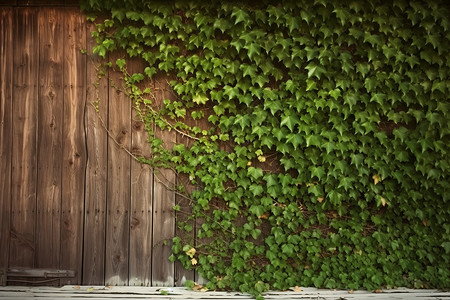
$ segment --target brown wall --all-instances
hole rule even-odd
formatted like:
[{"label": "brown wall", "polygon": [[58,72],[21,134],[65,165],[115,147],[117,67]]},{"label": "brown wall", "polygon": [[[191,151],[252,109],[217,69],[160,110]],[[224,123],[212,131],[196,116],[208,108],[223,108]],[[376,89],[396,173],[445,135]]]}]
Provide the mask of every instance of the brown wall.
[{"label": "brown wall", "polygon": [[[78,7],[24,7],[26,1],[10,1],[10,6],[0,6],[0,267],[54,268],[76,270],[76,279],[64,280],[62,284],[171,286],[180,285],[182,278],[194,280],[194,274],[169,261],[170,245],[162,242],[175,234],[175,217],[171,209],[180,199],[164,186],[176,183],[176,175],[167,169],[156,172],[148,166],[137,163],[124,149],[139,155],[148,155],[147,137],[143,126],[138,120],[129,100],[109,84],[111,80],[120,85],[120,75],[112,72],[102,79],[96,89],[98,59],[82,52],[92,53],[93,42],[89,35],[93,25],[88,23]],[[156,131],[157,135],[168,145],[184,139],[172,133]],[[172,96],[164,87],[156,96],[157,103]],[[150,83],[155,90],[165,84],[164,79]],[[142,68],[139,63],[133,62],[130,68]],[[101,99],[96,110],[97,97]]]}]

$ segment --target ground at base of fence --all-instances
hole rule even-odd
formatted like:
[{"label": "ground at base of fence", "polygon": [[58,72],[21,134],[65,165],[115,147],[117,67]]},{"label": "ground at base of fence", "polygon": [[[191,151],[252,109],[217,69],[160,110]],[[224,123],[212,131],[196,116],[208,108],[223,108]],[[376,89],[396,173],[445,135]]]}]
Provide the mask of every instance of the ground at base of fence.
[{"label": "ground at base of fence", "polygon": [[[40,299],[52,300],[61,299],[79,300],[132,299],[219,299],[252,299],[251,296],[235,292],[205,291],[207,292],[194,291],[181,287],[143,287],[121,286],[78,286],[44,287],[0,286],[0,300],[17,300]],[[326,290],[311,288],[296,288],[288,291],[272,291],[264,294],[266,300],[285,299],[308,299],[327,300],[336,299],[340,300],[349,299],[361,300],[370,299],[378,300],[385,299],[414,299],[419,300],[431,299],[435,300],[439,299],[450,300],[450,291],[428,290],[418,290],[401,288],[388,290],[382,290],[377,293],[367,291],[331,290]]]}]

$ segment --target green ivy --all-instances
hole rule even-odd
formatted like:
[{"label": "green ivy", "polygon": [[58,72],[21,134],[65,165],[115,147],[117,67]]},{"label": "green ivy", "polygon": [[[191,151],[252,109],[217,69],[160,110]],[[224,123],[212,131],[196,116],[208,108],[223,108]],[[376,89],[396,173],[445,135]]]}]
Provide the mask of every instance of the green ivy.
[{"label": "green ivy", "polygon": [[[257,296],[270,289],[284,290],[293,286],[311,286],[329,288],[369,289],[405,287],[450,288],[450,206],[449,175],[450,11],[445,1],[288,1],[228,2],[209,1],[205,3],[176,1],[170,4],[143,3],[131,0],[88,0],[81,5],[98,27],[92,34],[98,43],[93,52],[103,57],[116,50],[125,55],[110,65],[124,73],[126,90],[150,133],[153,155],[140,160],[155,166],[174,168],[179,174],[186,174],[197,188],[189,195],[183,187],[177,188],[192,200],[192,215],[188,222],[177,222],[182,230],[195,231],[195,240],[181,236],[173,238],[173,257],[189,269],[195,269],[208,281],[207,288],[239,290]],[[154,92],[144,84],[154,78],[167,78],[176,96],[157,107],[152,99]],[[168,150],[154,135],[154,125],[164,130],[174,130],[192,140],[189,146],[180,144]],[[127,61],[135,56],[144,62],[143,73],[128,74]]]}]

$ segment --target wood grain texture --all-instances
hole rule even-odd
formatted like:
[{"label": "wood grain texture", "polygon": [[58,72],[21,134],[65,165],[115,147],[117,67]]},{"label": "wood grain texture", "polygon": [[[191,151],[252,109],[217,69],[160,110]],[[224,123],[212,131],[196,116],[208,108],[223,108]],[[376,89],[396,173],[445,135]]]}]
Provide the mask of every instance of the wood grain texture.
[{"label": "wood grain texture", "polygon": [[11,170],[12,148],[12,101],[13,43],[13,9],[9,8],[0,8],[0,180],[2,187],[0,190],[0,269],[8,268],[9,254],[10,228],[11,200]]},{"label": "wood grain texture", "polygon": [[[131,212],[130,235],[129,272],[129,285],[144,286],[151,286],[152,257],[152,223],[153,183],[153,168],[146,164],[143,164],[133,159],[131,161]],[[148,142],[148,134],[143,123],[137,113],[135,109],[132,109],[132,116],[131,147],[133,155],[137,157],[149,157],[151,153],[150,146]],[[131,72],[143,72],[143,65],[138,61],[132,61],[126,65]],[[152,83],[149,82],[144,84],[146,86]]]},{"label": "wood grain texture", "polygon": [[87,37],[88,35],[87,48],[88,57],[87,66],[87,100],[85,113],[86,137],[88,157],[86,169],[85,215],[83,261],[83,284],[91,285],[94,284],[104,284],[105,256],[106,197],[107,183],[107,133],[106,128],[108,120],[108,81],[106,77],[99,79],[97,76],[97,68],[101,60],[98,56],[92,55],[92,49],[95,45],[95,40],[90,37],[90,32],[95,30],[95,25],[90,23],[87,27]]},{"label": "wood grain texture", "polygon": [[59,6],[64,6],[65,2],[64,0],[16,0],[18,6],[54,6],[52,7]]},{"label": "wood grain texture", "polygon": [[[105,282],[106,285],[128,285],[129,229],[130,193],[130,179],[131,157],[124,149],[129,150],[131,145],[131,105],[130,101],[122,92],[111,86],[109,90],[110,99],[109,102],[109,127],[108,148],[108,161],[107,216],[106,239]],[[118,72],[110,71],[110,79],[116,87],[123,87],[122,75]],[[121,56],[118,55],[110,58],[112,62]]]},{"label": "wood grain texture", "polygon": [[86,56],[82,54],[81,50],[86,48],[86,31],[85,16],[77,9],[65,9],[64,44],[64,118],[63,143],[62,202],[61,255],[61,268],[78,271],[76,279],[61,280],[62,284],[79,284],[81,279],[83,232],[84,193],[84,181],[86,161],[87,157],[85,139],[85,129],[83,123],[86,99]]},{"label": "wood grain texture", "polygon": [[35,266],[39,268],[59,268],[60,237],[61,181],[62,164],[62,146],[63,110],[63,68],[62,59],[64,12],[60,9],[40,10],[38,15],[39,35],[39,88],[38,111],[38,171],[36,242],[36,261]]},{"label": "wood grain texture", "polygon": [[[65,286],[60,288],[50,287],[0,287],[0,299],[35,299],[58,300],[62,299],[81,300],[87,298],[91,300],[122,299],[163,299],[167,300],[180,299],[220,299],[224,300],[247,299],[255,299],[250,295],[237,292],[215,291],[202,292],[189,290],[183,287],[165,288],[163,289],[155,287],[114,287],[106,288],[103,286],[83,286],[79,287],[71,286]],[[328,300],[344,299],[365,300],[389,300],[393,299],[400,300],[427,300],[450,299],[450,291],[442,291],[434,289],[408,289],[404,288],[392,289],[383,289],[381,293],[374,293],[370,291],[362,290],[356,290],[352,292],[348,290],[339,290],[308,288],[302,288],[302,291],[294,291],[291,289],[287,291],[269,291],[264,294],[264,298],[268,300],[298,300],[302,299],[307,300],[315,299]],[[161,295],[162,290],[166,291],[168,295]]]},{"label": "wood grain texture", "polygon": [[15,6],[17,5],[17,1],[15,0],[5,0],[0,2],[0,6]]},{"label": "wood grain texture", "polygon": [[[191,225],[193,229],[190,233],[180,229],[176,226],[175,232],[177,237],[178,236],[192,245],[195,245],[194,239],[195,237],[195,220],[188,220],[188,218],[192,212],[192,208],[190,203],[190,199],[180,194],[176,194],[176,204],[180,207],[180,211],[176,213],[176,223],[185,222]],[[175,261],[175,286],[184,286],[187,280],[195,281],[195,274],[194,270],[186,270],[179,261]],[[183,186],[188,194],[192,193],[196,187],[190,183],[189,175],[185,174],[178,174],[176,178],[177,180],[177,185]],[[177,133],[176,137],[178,144],[184,144],[188,148],[193,145],[193,140],[190,138]],[[190,126],[198,126],[198,120],[193,120],[190,116],[186,116],[185,123]]]},{"label": "wood grain texture", "polygon": [[[171,253],[171,240],[174,236],[175,232],[175,220],[173,208],[175,204],[175,194],[173,190],[176,182],[176,175],[173,170],[163,169],[155,170],[154,183],[153,238],[152,269],[152,286],[174,286],[174,264],[168,260]],[[156,105],[162,106],[163,100],[173,97],[165,78],[160,78],[155,80]],[[171,149],[176,141],[176,135],[174,131],[170,132],[157,129],[155,131],[156,137],[162,139],[164,147]]]},{"label": "wood grain texture", "polygon": [[38,71],[39,64],[38,41],[37,10],[26,7],[26,9],[16,9],[14,24],[13,45],[14,43],[13,74],[13,107],[14,117],[12,163],[12,202],[10,260],[9,265],[13,267],[29,267],[34,265],[35,239],[36,182],[36,155],[37,151],[36,142],[37,119]]}]

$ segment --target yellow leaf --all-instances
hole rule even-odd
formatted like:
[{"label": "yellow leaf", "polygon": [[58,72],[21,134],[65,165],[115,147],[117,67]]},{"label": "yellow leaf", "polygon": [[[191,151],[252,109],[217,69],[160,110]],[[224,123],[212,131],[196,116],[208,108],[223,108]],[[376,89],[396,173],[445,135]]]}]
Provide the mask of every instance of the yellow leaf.
[{"label": "yellow leaf", "polygon": [[198,264],[197,263],[197,260],[194,258],[191,259],[191,264],[194,265]]},{"label": "yellow leaf", "polygon": [[303,291],[300,287],[296,286],[295,286],[293,290],[295,291],[293,292],[299,292]]},{"label": "yellow leaf", "polygon": [[260,219],[268,219],[269,215],[269,213],[267,212],[265,213],[260,216],[257,217]]},{"label": "yellow leaf", "polygon": [[94,289],[95,288],[91,287],[86,290],[88,291],[93,291]]},{"label": "yellow leaf", "polygon": [[194,284],[194,288],[193,286],[192,290],[197,291],[198,291],[204,288],[203,285],[195,283]]},{"label": "yellow leaf", "polygon": [[375,173],[372,177],[372,178],[374,181],[374,183],[375,185],[382,181],[380,175],[376,174]]},{"label": "yellow leaf", "polygon": [[322,202],[324,199],[324,197],[318,197],[317,200],[319,203],[323,203]]},{"label": "yellow leaf", "polygon": [[195,248],[192,248],[190,249],[185,253],[192,258],[193,258],[194,254],[195,256],[196,250]]},{"label": "yellow leaf", "polygon": [[264,156],[258,156],[258,160],[261,162],[265,162],[266,161],[266,157]]},{"label": "yellow leaf", "polygon": [[200,288],[200,292],[204,292],[208,291],[208,288],[204,287],[201,289]]},{"label": "yellow leaf", "polygon": [[380,197],[380,199],[382,206],[386,206],[386,199],[382,197]]},{"label": "yellow leaf", "polygon": [[248,161],[247,166],[251,166],[252,164],[252,162],[250,161]]}]

